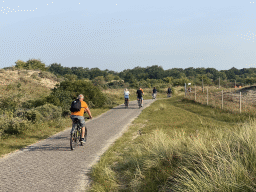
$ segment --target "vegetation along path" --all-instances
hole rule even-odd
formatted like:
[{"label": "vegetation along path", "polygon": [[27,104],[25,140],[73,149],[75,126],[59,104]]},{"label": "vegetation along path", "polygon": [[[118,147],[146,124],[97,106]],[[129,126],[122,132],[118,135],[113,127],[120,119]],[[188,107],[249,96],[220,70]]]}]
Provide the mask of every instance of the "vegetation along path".
[{"label": "vegetation along path", "polygon": [[80,191],[88,183],[88,179],[86,175],[90,168],[107,149],[109,145],[113,143],[122,133],[130,122],[140,114],[143,109],[151,104],[155,100],[144,100],[144,106],[140,109],[139,109],[136,101],[130,102],[129,108],[125,109],[124,104],[118,106],[112,109],[98,117],[88,121],[86,124],[88,131],[87,141],[84,146],[79,146],[73,151],[70,150],[69,140],[70,132],[70,128],[53,136],[0,159],[0,168],[1,172],[0,177],[0,191]]}]

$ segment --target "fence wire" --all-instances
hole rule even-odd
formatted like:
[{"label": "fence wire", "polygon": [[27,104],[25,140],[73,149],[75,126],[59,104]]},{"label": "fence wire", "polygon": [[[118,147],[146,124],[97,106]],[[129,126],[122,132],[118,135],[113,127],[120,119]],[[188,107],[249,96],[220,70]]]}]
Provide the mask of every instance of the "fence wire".
[{"label": "fence wire", "polygon": [[[256,112],[256,90],[251,90],[243,91],[232,89],[234,90],[223,90],[223,92],[215,88],[208,88],[208,102],[207,99],[207,88],[202,89],[202,87],[192,87],[191,93],[187,91],[185,98],[195,101],[199,103],[211,106],[217,108],[234,112],[243,112],[247,113]],[[240,95],[241,92],[241,96]],[[241,101],[240,100],[241,97]]]}]

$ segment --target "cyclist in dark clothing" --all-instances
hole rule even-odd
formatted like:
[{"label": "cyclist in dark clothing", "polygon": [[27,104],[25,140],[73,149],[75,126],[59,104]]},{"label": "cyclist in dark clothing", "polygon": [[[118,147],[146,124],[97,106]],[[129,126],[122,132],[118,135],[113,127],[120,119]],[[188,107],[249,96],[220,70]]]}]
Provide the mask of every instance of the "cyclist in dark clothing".
[{"label": "cyclist in dark clothing", "polygon": [[157,91],[155,87],[154,87],[152,92],[152,96],[154,100],[156,97],[156,95]]},{"label": "cyclist in dark clothing", "polygon": [[167,97],[171,97],[171,95],[172,91],[170,87],[169,87],[167,91]]},{"label": "cyclist in dark clothing", "polygon": [[141,106],[143,106],[143,96],[142,98],[143,94],[143,92],[140,87],[137,91],[137,100],[141,99],[142,101]]}]

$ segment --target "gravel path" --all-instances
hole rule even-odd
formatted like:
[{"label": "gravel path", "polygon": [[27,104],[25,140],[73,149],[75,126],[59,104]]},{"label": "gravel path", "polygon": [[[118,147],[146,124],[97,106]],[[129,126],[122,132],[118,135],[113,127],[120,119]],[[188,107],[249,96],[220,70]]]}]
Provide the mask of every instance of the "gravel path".
[{"label": "gravel path", "polygon": [[5,192],[22,191],[27,192],[44,191],[42,192],[55,191],[80,191],[90,183],[86,173],[88,173],[91,167],[117,138],[120,137],[132,121],[140,114],[143,109],[151,104],[155,100],[145,100],[144,105],[140,110],[135,100],[130,103],[129,108],[125,109],[123,104],[110,110],[98,117],[86,122],[86,126],[88,130],[88,134],[87,141],[84,146],[79,146],[71,152],[69,142],[70,128],[53,136],[0,159],[0,191]]}]

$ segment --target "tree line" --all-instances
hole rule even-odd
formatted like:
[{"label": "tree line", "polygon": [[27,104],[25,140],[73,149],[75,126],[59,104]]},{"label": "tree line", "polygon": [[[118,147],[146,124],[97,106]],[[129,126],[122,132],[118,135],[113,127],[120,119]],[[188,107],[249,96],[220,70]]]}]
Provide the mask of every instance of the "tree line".
[{"label": "tree line", "polygon": [[39,60],[35,59],[31,59],[26,62],[19,60],[14,63],[17,65],[13,66],[18,69],[38,69],[44,71],[48,71],[58,76],[66,77],[67,79],[72,80],[85,79],[93,81],[97,85],[106,85],[107,83],[111,85],[120,84],[127,86],[128,85],[133,87],[142,86],[149,87],[155,84],[160,83],[164,83],[172,85],[184,85],[184,83],[192,82],[194,84],[202,84],[202,83],[210,85],[219,84],[219,79],[222,85],[237,82],[235,83],[243,85],[246,84],[251,84],[256,83],[256,68],[248,68],[238,69],[234,67],[228,70],[218,70],[214,68],[195,68],[191,67],[183,69],[184,68],[174,68],[165,70],[160,66],[156,65],[145,67],[136,67],[132,69],[126,69],[120,72],[117,72],[109,70],[101,70],[97,68],[70,67],[72,68],[62,66],[61,64],[55,63],[47,66]]}]

